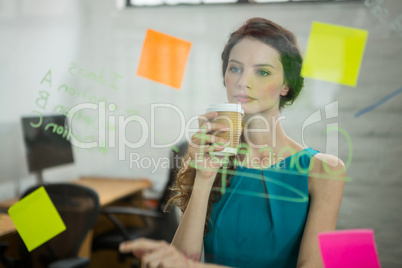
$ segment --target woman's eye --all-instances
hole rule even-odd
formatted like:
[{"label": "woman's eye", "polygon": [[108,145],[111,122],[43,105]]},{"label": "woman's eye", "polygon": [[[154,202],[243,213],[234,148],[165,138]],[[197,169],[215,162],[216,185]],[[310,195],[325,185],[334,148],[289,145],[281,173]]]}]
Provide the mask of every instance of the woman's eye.
[{"label": "woman's eye", "polygon": [[230,67],[230,71],[236,73],[240,72],[240,68],[234,67]]},{"label": "woman's eye", "polygon": [[264,76],[268,76],[270,73],[267,71],[263,70],[259,70],[257,73],[259,74],[257,75]]}]

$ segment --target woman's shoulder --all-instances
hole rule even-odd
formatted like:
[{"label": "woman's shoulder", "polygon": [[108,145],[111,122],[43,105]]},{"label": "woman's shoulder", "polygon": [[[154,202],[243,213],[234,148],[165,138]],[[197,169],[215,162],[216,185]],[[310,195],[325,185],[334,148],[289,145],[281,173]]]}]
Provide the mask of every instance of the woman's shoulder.
[{"label": "woman's shoulder", "polygon": [[311,167],[312,171],[322,174],[326,174],[327,173],[328,175],[338,173],[340,174],[345,168],[345,166],[342,160],[334,155],[317,152],[313,157],[314,163],[315,163],[314,167]]},{"label": "woman's shoulder", "polygon": [[325,173],[330,173],[332,174],[339,171],[344,169],[345,166],[342,160],[334,155],[322,153],[315,149],[310,147],[306,148],[297,142],[289,138],[287,142],[287,146],[288,150],[283,150],[289,152],[290,154],[297,152],[305,151],[306,150],[314,154],[311,161],[315,162],[314,163],[312,168],[311,166],[311,170],[320,174]]},{"label": "woman's shoulder", "polygon": [[336,195],[338,188],[340,193],[343,192],[343,188],[346,176],[346,170],[345,165],[341,159],[336,156],[330,154],[326,154],[318,152],[313,156],[312,161],[310,165],[310,170],[308,178],[309,182],[309,190],[310,194],[321,193],[326,192],[331,189]]},{"label": "woman's shoulder", "polygon": [[335,189],[339,189],[339,192],[342,193],[345,180],[346,176],[346,170],[345,165],[341,159],[336,156],[329,154],[322,153],[318,151],[313,148],[304,148],[302,145],[291,139],[288,139],[288,146],[294,150],[292,151],[298,152],[306,150],[313,154],[310,160],[309,167],[308,183],[309,193],[314,194],[318,192],[320,193],[324,193],[333,189],[335,195],[339,195]]}]

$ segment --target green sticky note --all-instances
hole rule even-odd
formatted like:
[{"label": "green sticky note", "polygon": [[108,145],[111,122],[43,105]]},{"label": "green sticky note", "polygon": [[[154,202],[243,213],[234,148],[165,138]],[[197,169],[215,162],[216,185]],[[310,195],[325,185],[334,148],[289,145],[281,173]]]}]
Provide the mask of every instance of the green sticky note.
[{"label": "green sticky note", "polygon": [[301,73],[301,76],[345,85],[355,87],[357,83],[359,73],[368,34],[367,30],[360,29],[318,22],[313,22],[311,30],[307,49]]},{"label": "green sticky note", "polygon": [[9,208],[8,212],[17,230],[29,251],[33,250],[62,232],[66,229],[65,225],[43,186],[42,186]]}]

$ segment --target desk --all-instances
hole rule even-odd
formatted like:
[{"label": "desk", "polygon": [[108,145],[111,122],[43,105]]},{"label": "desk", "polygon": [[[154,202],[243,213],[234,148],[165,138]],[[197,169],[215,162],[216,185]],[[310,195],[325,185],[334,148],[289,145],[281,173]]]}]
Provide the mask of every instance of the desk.
[{"label": "desk", "polygon": [[15,226],[10,217],[8,214],[0,213],[0,237],[2,237],[15,232],[16,230]]},{"label": "desk", "polygon": [[[72,183],[77,184],[91,188],[97,192],[99,197],[101,207],[108,205],[116,201],[132,195],[139,192],[152,186],[152,182],[145,178],[125,179],[121,178],[101,177],[81,177],[80,179],[71,181],[69,182]],[[6,213],[9,207],[19,201],[19,198],[14,198],[0,202],[0,213]]]},{"label": "desk", "polygon": [[102,207],[129,196],[148,188],[152,186],[152,183],[148,179],[142,178],[134,180],[130,179],[112,178],[90,177],[82,177],[78,180],[71,181],[73,183],[77,184],[91,188],[97,192],[99,196],[100,202],[100,206]]}]

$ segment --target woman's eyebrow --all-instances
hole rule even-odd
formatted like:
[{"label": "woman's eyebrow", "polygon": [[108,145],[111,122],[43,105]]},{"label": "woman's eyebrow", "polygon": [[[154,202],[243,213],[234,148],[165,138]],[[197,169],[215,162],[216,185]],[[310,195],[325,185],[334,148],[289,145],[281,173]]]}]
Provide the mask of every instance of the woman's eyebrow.
[{"label": "woman's eyebrow", "polygon": [[257,64],[253,66],[261,67],[266,66],[271,67],[275,69],[276,69],[273,65],[269,64]]},{"label": "woman's eyebrow", "polygon": [[[276,69],[273,65],[269,64],[257,64],[253,66],[260,67],[266,66]],[[230,59],[229,62],[234,62],[240,65],[243,65],[243,63],[239,61],[232,59]]]},{"label": "woman's eyebrow", "polygon": [[234,62],[240,65],[243,65],[243,63],[239,61],[232,59],[230,59],[229,62]]}]

